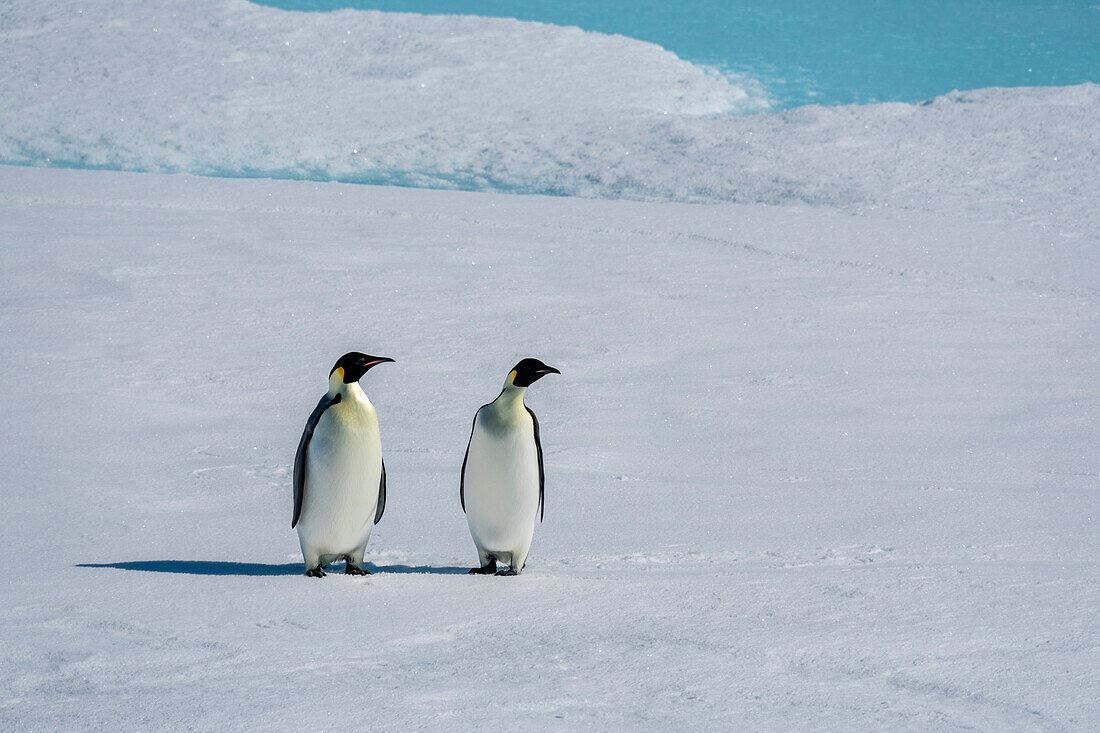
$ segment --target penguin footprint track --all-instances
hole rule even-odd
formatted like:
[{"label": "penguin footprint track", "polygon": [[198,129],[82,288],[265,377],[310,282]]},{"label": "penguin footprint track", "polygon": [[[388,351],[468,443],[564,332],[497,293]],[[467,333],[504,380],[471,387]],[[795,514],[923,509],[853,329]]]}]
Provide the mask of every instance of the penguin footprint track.
[{"label": "penguin footprint track", "polygon": [[288,619],[265,619],[259,620],[254,623],[256,627],[265,629],[292,628],[302,630],[307,629],[304,625]]},{"label": "penguin footprint track", "polygon": [[290,466],[287,464],[272,464],[265,463],[249,465],[244,467],[244,474],[250,478],[286,479],[290,474]]},{"label": "penguin footprint track", "polygon": [[191,471],[191,477],[199,479],[210,479],[215,472],[224,471],[239,471],[246,477],[251,479],[258,478],[273,480],[284,480],[290,475],[290,467],[286,464],[259,463],[257,464],[229,464],[204,467]]}]

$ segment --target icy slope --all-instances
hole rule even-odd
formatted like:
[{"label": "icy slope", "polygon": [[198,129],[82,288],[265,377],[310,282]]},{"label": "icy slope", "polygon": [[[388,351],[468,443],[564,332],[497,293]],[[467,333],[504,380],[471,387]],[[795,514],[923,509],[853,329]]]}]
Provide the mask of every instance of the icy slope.
[{"label": "icy slope", "polygon": [[[612,202],[316,184],[0,167],[0,421],[0,488],[8,562],[0,599],[0,729],[406,730],[715,728],[868,730],[1090,730],[1100,726],[1098,467],[1100,265],[1095,241],[929,215],[852,217],[809,209]],[[368,551],[373,577],[305,579],[290,525],[290,467],[300,430],[335,356],[359,347],[398,359],[363,382],[380,414],[391,498]],[[560,366],[564,375],[530,390],[546,446],[547,508],[525,574],[512,580],[462,575],[476,559],[457,500],[458,472],[473,410],[498,392],[506,367],[528,353]]]},{"label": "icy slope", "polygon": [[1100,230],[1094,202],[1100,199],[1100,87],[1090,84],[1064,88],[992,89],[947,94],[922,105],[897,104],[799,109],[777,114],[743,114],[766,106],[766,92],[750,81],[712,75],[649,43],[566,28],[498,19],[364,12],[290,13],[235,0],[203,0],[182,6],[170,0],[122,0],[109,3],[16,3],[0,11],[0,162],[240,176],[265,176],[647,200],[803,203],[858,210],[874,206],[938,211],[969,220],[1022,220],[1058,226],[1069,220]]},{"label": "icy slope", "polygon": [[716,74],[709,74],[653,44],[569,28],[501,19],[353,11],[294,13],[254,5],[243,0],[203,0],[183,6],[171,1],[126,0],[106,5],[61,2],[46,9],[37,4],[1,10],[4,66],[3,160],[25,161],[239,175],[276,173],[414,184],[469,185],[516,178],[525,157],[546,155],[562,133],[605,128],[636,117],[698,115],[758,108],[766,102]]}]

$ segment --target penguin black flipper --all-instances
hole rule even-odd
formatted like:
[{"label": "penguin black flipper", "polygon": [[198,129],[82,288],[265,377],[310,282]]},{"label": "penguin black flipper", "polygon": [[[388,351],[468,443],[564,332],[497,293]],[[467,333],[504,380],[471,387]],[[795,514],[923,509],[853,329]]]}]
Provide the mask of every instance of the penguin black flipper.
[{"label": "penguin black flipper", "polygon": [[469,454],[469,449],[472,442],[473,433],[473,429],[476,424],[477,418],[477,414],[488,405],[483,405],[476,413],[471,428],[471,432],[463,462],[460,475],[460,503],[463,511],[465,514],[464,493],[464,480],[466,467]]},{"label": "penguin black flipper", "polygon": [[381,472],[376,514],[374,520],[374,524],[378,523],[382,517],[384,512],[386,500],[386,471],[383,459],[381,465]]},{"label": "penguin black flipper", "polygon": [[540,429],[538,419],[530,408],[524,405],[533,422],[533,426],[534,440],[537,452],[539,476],[539,499],[540,523],[544,517],[544,475],[543,452],[540,437]]},{"label": "penguin black flipper", "polygon": [[328,408],[340,402],[341,398],[339,394],[332,396],[326,394],[321,399],[308,419],[296,453],[293,476],[294,496],[295,501],[292,528],[296,526],[299,520],[303,503],[306,465],[306,452],[316,427],[321,417]]}]

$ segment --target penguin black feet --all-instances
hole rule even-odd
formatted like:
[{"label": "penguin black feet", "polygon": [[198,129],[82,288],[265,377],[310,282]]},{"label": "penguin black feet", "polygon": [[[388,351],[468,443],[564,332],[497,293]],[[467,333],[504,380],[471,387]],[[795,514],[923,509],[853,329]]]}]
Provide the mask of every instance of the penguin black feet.
[{"label": "penguin black feet", "polygon": [[326,573],[322,569],[320,565],[315,567],[307,570],[305,574],[306,576],[311,577],[321,578],[326,576]]},{"label": "penguin black feet", "polygon": [[519,575],[519,571],[511,568],[499,571],[495,573],[496,576],[507,577],[515,576]]},{"label": "penguin black feet", "polygon": [[491,560],[487,565],[469,570],[467,574],[478,574],[487,575],[496,573],[496,560]]},{"label": "penguin black feet", "polygon": [[362,576],[371,575],[370,571],[354,565],[350,563],[347,563],[343,574],[357,576]]}]

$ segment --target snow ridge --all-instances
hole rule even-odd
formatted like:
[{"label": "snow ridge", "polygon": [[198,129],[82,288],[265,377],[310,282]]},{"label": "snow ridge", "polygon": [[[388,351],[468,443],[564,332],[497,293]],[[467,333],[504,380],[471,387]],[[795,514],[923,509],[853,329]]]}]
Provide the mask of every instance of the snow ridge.
[{"label": "snow ridge", "polygon": [[766,115],[767,94],[749,79],[731,79],[692,65],[650,43],[567,28],[503,19],[368,12],[292,13],[233,0],[203,0],[183,12],[175,2],[127,0],[105,6],[16,4],[0,10],[0,54],[7,72],[0,76],[0,162],[240,177],[271,177],[656,201],[800,204],[860,211],[875,207],[942,211],[979,219],[1047,221],[1071,219],[1096,225],[1094,201],[1100,199],[1100,87],[1090,84],[1063,88],[995,89],[948,93],[926,103],[804,108]]}]

